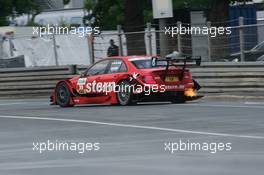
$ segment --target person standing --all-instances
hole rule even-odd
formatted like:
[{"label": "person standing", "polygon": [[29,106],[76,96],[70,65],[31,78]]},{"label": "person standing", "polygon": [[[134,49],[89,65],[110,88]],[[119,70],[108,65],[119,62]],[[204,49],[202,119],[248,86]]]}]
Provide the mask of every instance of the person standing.
[{"label": "person standing", "polygon": [[107,51],[107,56],[109,57],[114,56],[118,56],[119,54],[119,49],[117,45],[116,46],[113,39],[110,39],[110,45]]}]

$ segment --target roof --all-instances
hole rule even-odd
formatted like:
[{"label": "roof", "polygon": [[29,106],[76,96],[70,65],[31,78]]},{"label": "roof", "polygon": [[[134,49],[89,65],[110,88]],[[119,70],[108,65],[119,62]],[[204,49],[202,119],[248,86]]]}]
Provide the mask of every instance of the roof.
[{"label": "roof", "polygon": [[120,56],[106,57],[109,58],[117,58],[121,59],[126,60],[134,58],[150,58],[154,56],[140,55],[134,55],[132,56]]}]

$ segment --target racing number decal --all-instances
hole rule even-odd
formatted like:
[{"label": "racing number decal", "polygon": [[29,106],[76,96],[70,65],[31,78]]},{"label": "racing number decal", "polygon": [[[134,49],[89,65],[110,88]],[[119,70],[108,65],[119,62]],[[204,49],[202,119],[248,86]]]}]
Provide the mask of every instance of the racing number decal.
[{"label": "racing number decal", "polygon": [[77,92],[81,94],[82,94],[86,93],[84,91],[84,87],[86,83],[87,79],[88,78],[80,78],[79,80],[78,78],[77,87]]},{"label": "racing number decal", "polygon": [[151,63],[152,67],[156,67],[156,58],[152,58]]},{"label": "racing number decal", "polygon": [[86,82],[87,78],[82,78],[78,79],[77,85],[78,85],[82,86],[86,84]]}]

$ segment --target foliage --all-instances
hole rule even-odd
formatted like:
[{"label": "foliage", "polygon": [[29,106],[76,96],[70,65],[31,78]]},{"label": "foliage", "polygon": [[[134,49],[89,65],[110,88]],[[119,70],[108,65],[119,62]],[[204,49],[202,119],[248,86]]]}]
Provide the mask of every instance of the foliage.
[{"label": "foliage", "polygon": [[6,25],[8,24],[6,20],[6,17],[12,13],[12,2],[10,1],[4,0],[0,0],[0,26],[2,25]]},{"label": "foliage", "polygon": [[63,0],[63,4],[66,5],[70,3],[70,0]]},{"label": "foliage", "polygon": [[[92,13],[85,18],[89,20],[95,19],[95,21],[94,25],[101,26],[101,28],[106,29],[116,29],[116,25],[119,24],[124,24],[125,16],[124,11],[125,7],[125,0],[86,0],[85,3],[85,7],[88,11],[92,10]],[[231,4],[238,2],[240,3],[244,3],[253,0],[173,0],[173,6],[174,10],[177,9],[181,9],[186,8],[193,9],[197,8],[198,9],[204,8],[202,9],[209,9],[213,10],[215,6],[216,6],[220,3]],[[152,15],[152,1],[150,0],[142,0],[142,4],[144,7],[144,21],[146,22],[150,22],[153,20]]]},{"label": "foliage", "polygon": [[124,20],[124,0],[99,0],[101,1],[93,0],[86,0],[85,3],[85,7],[87,10],[92,12],[86,18],[87,20],[91,20],[95,17],[95,21],[93,25],[99,26],[103,29],[116,29],[116,25],[119,24],[123,24]]},{"label": "foliage", "polygon": [[0,25],[6,25],[8,24],[6,20],[7,17],[10,16],[18,16],[24,14],[31,14],[32,16],[31,21],[28,22],[31,23],[32,23],[34,19],[35,16],[41,12],[40,6],[38,4],[36,0],[0,0]]},{"label": "foliage", "polygon": [[174,9],[187,8],[209,8],[217,1],[227,1],[227,2],[232,4],[238,2],[243,3],[248,2],[253,0],[173,0],[173,7]]}]

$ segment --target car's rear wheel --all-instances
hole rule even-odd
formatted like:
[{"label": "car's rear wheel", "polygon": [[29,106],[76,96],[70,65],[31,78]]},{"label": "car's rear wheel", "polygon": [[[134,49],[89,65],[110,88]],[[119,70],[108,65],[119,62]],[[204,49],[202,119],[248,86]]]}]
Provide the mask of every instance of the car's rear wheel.
[{"label": "car's rear wheel", "polygon": [[131,88],[129,81],[125,80],[123,80],[118,84],[119,86],[119,91],[117,93],[117,99],[119,104],[125,106],[125,105],[129,105],[133,104],[133,91],[132,93],[130,86]]},{"label": "car's rear wheel", "polygon": [[66,83],[62,82],[64,83],[60,83],[56,88],[56,101],[59,106],[64,107],[69,107],[74,106],[70,104],[71,93]]},{"label": "car's rear wheel", "polygon": [[177,92],[174,97],[172,101],[171,102],[175,104],[181,104],[186,102],[186,98],[185,97],[184,92]]}]

